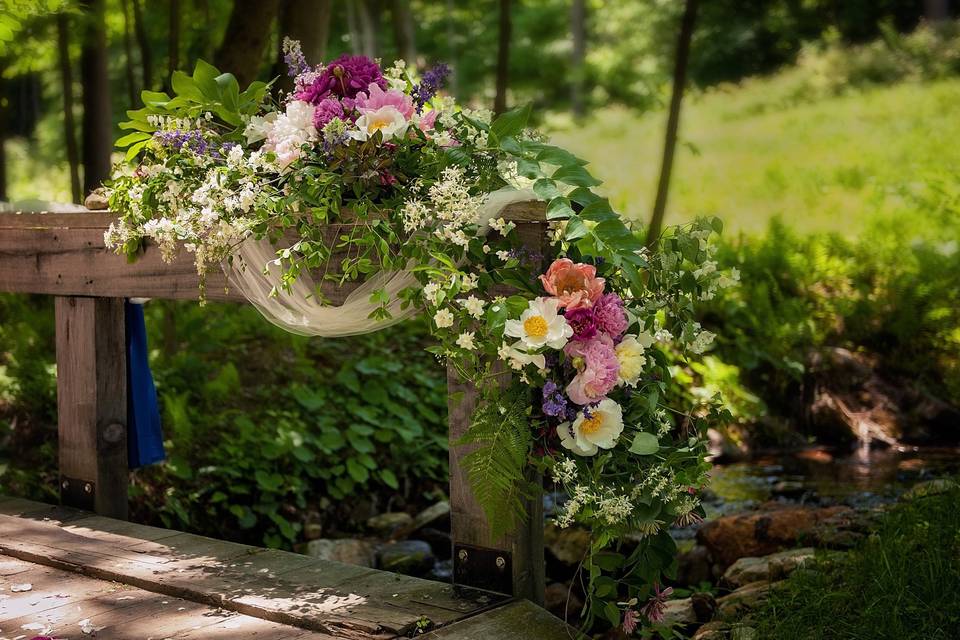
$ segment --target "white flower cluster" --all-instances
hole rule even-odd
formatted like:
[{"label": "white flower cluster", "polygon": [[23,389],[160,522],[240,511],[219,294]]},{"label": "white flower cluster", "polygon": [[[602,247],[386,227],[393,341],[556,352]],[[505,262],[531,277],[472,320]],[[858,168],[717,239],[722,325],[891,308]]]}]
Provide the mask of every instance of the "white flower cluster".
[{"label": "white flower cluster", "polygon": [[470,195],[468,182],[462,167],[452,166],[445,168],[439,179],[429,188],[425,201],[412,199],[405,202],[402,212],[405,231],[410,232],[426,229],[431,231],[436,237],[450,242],[465,249],[471,240],[466,231],[469,226],[476,224],[483,202],[483,197]]}]

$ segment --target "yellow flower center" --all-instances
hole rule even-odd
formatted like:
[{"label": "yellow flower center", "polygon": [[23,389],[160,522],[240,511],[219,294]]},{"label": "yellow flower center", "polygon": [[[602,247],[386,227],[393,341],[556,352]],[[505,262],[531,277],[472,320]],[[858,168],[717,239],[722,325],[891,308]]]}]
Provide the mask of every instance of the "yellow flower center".
[{"label": "yellow flower center", "polygon": [[374,133],[387,127],[392,124],[393,120],[385,115],[372,116],[368,121],[368,133]]},{"label": "yellow flower center", "polygon": [[601,428],[603,421],[602,417],[598,413],[594,413],[593,415],[581,421],[580,426],[581,431],[586,434],[593,434]]},{"label": "yellow flower center", "polygon": [[524,330],[527,335],[533,337],[544,337],[548,331],[548,325],[545,319],[541,316],[533,316],[524,321]]}]

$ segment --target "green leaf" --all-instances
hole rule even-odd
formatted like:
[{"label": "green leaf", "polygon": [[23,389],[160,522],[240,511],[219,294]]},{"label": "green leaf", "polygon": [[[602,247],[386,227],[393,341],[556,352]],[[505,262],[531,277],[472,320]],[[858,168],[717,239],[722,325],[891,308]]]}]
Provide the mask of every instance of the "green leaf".
[{"label": "green leaf", "polygon": [[588,205],[581,210],[579,214],[583,219],[598,222],[602,222],[610,220],[616,220],[620,217],[611,209],[608,199],[600,199]]},{"label": "green leaf", "polygon": [[537,196],[546,201],[549,201],[562,195],[558,189],[556,184],[553,180],[545,178],[541,178],[534,183],[533,189]]},{"label": "green leaf", "polygon": [[562,197],[556,197],[549,201],[546,210],[546,218],[549,220],[567,218],[574,214],[574,211],[571,206],[569,198]]},{"label": "green leaf", "polygon": [[119,148],[123,148],[137,142],[148,140],[153,136],[148,133],[137,131],[126,135],[117,140],[116,145]]},{"label": "green leaf", "polygon": [[196,85],[205,97],[209,100],[214,101],[218,101],[220,97],[220,89],[216,79],[221,72],[212,65],[201,59],[198,59],[193,72],[193,79]]},{"label": "green leaf", "polygon": [[354,458],[349,458],[347,461],[347,469],[350,476],[358,483],[365,483],[369,477],[369,470]]},{"label": "green leaf", "polygon": [[658,438],[653,434],[646,432],[638,432],[635,437],[629,449],[630,452],[639,455],[654,455],[660,449]]},{"label": "green leaf", "polygon": [[277,492],[283,486],[283,477],[276,473],[268,473],[262,470],[256,470],[254,477],[261,489],[270,492]]},{"label": "green leaf", "polygon": [[175,93],[179,96],[187,98],[198,103],[206,102],[204,94],[191,77],[181,71],[174,71],[171,78],[171,86]]},{"label": "green leaf", "polygon": [[399,489],[399,483],[397,478],[393,471],[389,469],[383,469],[379,471],[379,475],[384,484],[394,490]]},{"label": "green leaf", "polygon": [[584,165],[588,163],[566,150],[555,146],[547,145],[541,145],[536,157],[538,161],[559,166],[576,165]]},{"label": "green leaf", "polygon": [[599,185],[601,182],[593,177],[583,166],[577,165],[569,165],[558,168],[552,176],[554,180],[581,187],[590,187]]},{"label": "green leaf", "polygon": [[502,114],[491,123],[490,132],[494,139],[498,142],[509,136],[515,136],[522,132],[528,121],[532,105],[528,105],[513,109]]}]

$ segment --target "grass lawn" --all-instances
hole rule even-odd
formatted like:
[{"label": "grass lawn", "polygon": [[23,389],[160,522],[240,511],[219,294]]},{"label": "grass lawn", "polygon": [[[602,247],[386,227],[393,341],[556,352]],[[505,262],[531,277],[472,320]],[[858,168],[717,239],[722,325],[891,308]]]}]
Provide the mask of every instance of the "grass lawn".
[{"label": "grass lawn", "polygon": [[922,498],[898,506],[885,516],[879,529],[860,547],[848,553],[820,556],[816,570],[795,572],[784,584],[784,589],[774,591],[764,607],[752,614],[748,623],[759,631],[759,637],[781,640],[822,639],[867,640],[896,639],[946,640],[956,638],[960,620],[960,515],[956,507],[960,491],[954,490],[944,494]]},{"label": "grass lawn", "polygon": [[[701,214],[719,215],[732,231],[759,232],[766,228],[768,220],[777,215],[801,231],[835,231],[854,236],[870,216],[904,209],[897,190],[960,160],[960,119],[956,107],[960,100],[960,79],[922,84],[909,83],[779,108],[788,78],[773,77],[693,97],[685,106],[666,222],[679,223]],[[553,132],[554,141],[591,161],[592,172],[605,181],[604,187],[618,209],[636,219],[647,220],[652,204],[659,168],[665,114],[661,112],[639,116],[627,111],[611,109],[599,112],[582,127],[569,127]]]}]

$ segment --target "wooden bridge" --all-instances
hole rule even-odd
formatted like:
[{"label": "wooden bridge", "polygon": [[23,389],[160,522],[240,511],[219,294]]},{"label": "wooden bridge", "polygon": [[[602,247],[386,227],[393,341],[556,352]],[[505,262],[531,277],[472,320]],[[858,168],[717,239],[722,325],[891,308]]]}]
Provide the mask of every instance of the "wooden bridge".
[{"label": "wooden bridge", "polygon": [[[115,216],[108,213],[0,213],[0,291],[55,295],[60,483],[61,506],[53,507],[11,497],[0,500],[0,638],[30,638],[49,627],[56,638],[91,637],[80,628],[97,629],[98,638],[393,638],[423,633],[432,638],[569,638],[575,632],[541,608],[544,590],[542,504],[531,500],[528,524],[503,539],[491,540],[486,520],[459,466],[464,449],[450,445],[450,495],[455,583],[449,585],[126,522],[128,477],[126,363],[123,302],[130,297],[196,299],[198,282],[191,255],[180,255],[172,265],[163,262],[156,247],[149,246],[133,265],[104,247],[103,234]],[[533,254],[544,254],[546,231],[542,203],[521,203],[507,207],[501,215],[516,222],[519,235]],[[467,430],[475,403],[474,391],[448,372],[450,391],[464,391],[450,406],[450,441],[456,441]],[[206,294],[210,300],[245,301],[227,288],[223,274],[209,274]],[[334,302],[343,298],[350,288],[326,291]],[[29,591],[13,591],[13,585],[33,584]]]}]

